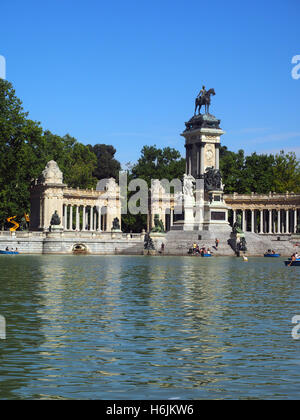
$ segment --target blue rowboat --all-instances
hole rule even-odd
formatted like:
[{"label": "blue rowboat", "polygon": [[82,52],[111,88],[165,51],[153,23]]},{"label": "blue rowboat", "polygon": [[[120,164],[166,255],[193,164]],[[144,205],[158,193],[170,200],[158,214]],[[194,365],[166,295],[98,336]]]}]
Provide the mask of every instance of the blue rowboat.
[{"label": "blue rowboat", "polygon": [[300,266],[300,259],[296,259],[298,260],[292,261],[291,260],[285,261],[285,265],[288,266]]},{"label": "blue rowboat", "polygon": [[212,255],[210,254],[203,254],[200,256],[205,257],[212,257]]},{"label": "blue rowboat", "polygon": [[267,253],[263,255],[265,256],[263,257],[270,258],[278,258],[282,255],[280,254],[274,254],[270,253],[272,254]]},{"label": "blue rowboat", "polygon": [[0,249],[0,255],[19,255],[19,252],[15,251],[1,251]]}]

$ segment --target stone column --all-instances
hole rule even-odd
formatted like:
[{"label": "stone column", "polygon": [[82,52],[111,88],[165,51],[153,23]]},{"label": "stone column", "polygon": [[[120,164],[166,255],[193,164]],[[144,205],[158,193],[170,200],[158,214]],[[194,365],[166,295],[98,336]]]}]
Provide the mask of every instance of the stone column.
[{"label": "stone column", "polygon": [[242,212],[242,228],[245,233],[247,230],[246,215],[246,210],[243,209]]},{"label": "stone column", "polygon": [[272,210],[269,210],[269,234],[272,234]]},{"label": "stone column", "polygon": [[74,206],[70,205],[69,214],[69,230],[73,230],[73,207]]},{"label": "stone column", "polygon": [[80,224],[79,211],[79,207],[77,204],[76,209],[76,231],[80,231]]},{"label": "stone column", "polygon": [[277,212],[278,216],[278,220],[277,233],[280,234],[281,232],[281,212],[279,209]]},{"label": "stone column", "polygon": [[286,210],[286,234],[289,234],[289,210]]},{"label": "stone column", "polygon": [[86,206],[83,206],[83,210],[82,225],[82,231],[85,231],[86,229]]},{"label": "stone column", "polygon": [[67,230],[67,212],[68,208],[67,205],[64,205],[64,230]]},{"label": "stone column", "polygon": [[171,209],[170,212],[170,228],[172,228],[174,221],[174,210]]},{"label": "stone column", "polygon": [[261,234],[265,233],[263,231],[263,219],[264,213],[263,215],[264,211],[262,210],[260,210],[260,234]]},{"label": "stone column", "polygon": [[200,155],[201,159],[200,160],[200,169],[201,175],[204,174],[205,170],[204,169],[204,150],[205,144],[203,143],[201,143],[200,150]]},{"label": "stone column", "polygon": [[237,223],[236,222],[237,210],[234,209],[233,212],[233,224]]},{"label": "stone column", "polygon": [[95,225],[95,230],[98,230],[96,231],[101,232],[101,207],[99,206],[97,206],[98,218],[97,228]]},{"label": "stone column", "polygon": [[216,170],[219,170],[219,145],[216,145],[215,148],[215,166]]},{"label": "stone column", "polygon": [[298,232],[297,231],[297,209],[295,209],[294,212],[294,233]]},{"label": "stone column", "polygon": [[189,163],[189,150],[187,145],[185,145],[186,151],[186,174],[190,173],[188,172],[189,170],[189,165],[188,167]]},{"label": "stone column", "polygon": [[90,231],[93,231],[93,208],[94,207],[90,206]]},{"label": "stone column", "polygon": [[254,233],[255,231],[255,223],[254,225],[255,221],[255,211],[253,210],[251,210],[251,232]]},{"label": "stone column", "polygon": [[197,178],[200,174],[200,145],[198,144],[196,145],[197,155],[197,171],[196,169]]}]

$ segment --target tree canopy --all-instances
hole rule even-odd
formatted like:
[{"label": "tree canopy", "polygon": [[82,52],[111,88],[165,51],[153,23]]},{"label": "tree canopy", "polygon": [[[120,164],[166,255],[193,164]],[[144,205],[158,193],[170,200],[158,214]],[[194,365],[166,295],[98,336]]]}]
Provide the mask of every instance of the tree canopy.
[{"label": "tree canopy", "polygon": [[27,113],[23,109],[21,100],[17,97],[11,83],[1,79],[0,84],[0,226],[4,227],[7,217],[17,216],[19,221],[24,214],[30,212],[30,186],[32,179],[37,178],[41,173],[48,161],[55,160],[64,174],[64,180],[70,187],[90,188],[95,187],[97,181],[93,174],[97,164],[97,157],[88,147],[80,143],[74,138],[69,135],[62,137],[43,130],[40,123],[30,120]]},{"label": "tree canopy", "polygon": [[276,155],[268,154],[270,155],[253,153],[249,156],[245,156],[244,151],[240,150],[236,153],[228,150],[224,145],[220,150],[220,166],[226,193],[249,193],[254,192],[264,194],[271,192],[284,193],[288,191],[298,193],[300,192],[300,163],[294,152],[285,153],[282,151]]},{"label": "tree canopy", "polygon": [[[142,179],[146,181],[149,187],[151,187],[151,180],[156,179],[163,180],[161,179],[166,179],[170,181],[174,179],[182,179],[185,171],[185,159],[181,157],[180,152],[174,149],[169,147],[161,149],[155,146],[144,146],[141,151],[141,156],[136,164],[132,166],[128,172],[128,179],[129,183],[133,179]],[[122,225],[125,231],[140,231],[143,229],[147,229],[147,216],[142,214],[134,215],[128,214],[122,216]],[[132,194],[128,194],[128,198],[130,198]]]},{"label": "tree canopy", "polygon": [[168,147],[161,149],[154,146],[144,146],[141,152],[141,156],[137,163],[132,167],[131,174],[133,179],[139,178],[143,179],[147,182],[149,187],[151,186],[151,179],[160,179],[158,180],[166,179],[170,181],[177,178],[182,179],[185,171],[185,159],[181,157],[180,152],[175,149]]},{"label": "tree canopy", "polygon": [[97,163],[95,168],[93,172],[93,176],[98,180],[110,178],[115,178],[117,181],[119,177],[119,172],[121,169],[120,161],[119,163],[114,157],[117,150],[113,146],[104,144],[97,144],[93,146],[88,144],[90,151],[94,153],[97,159]]}]

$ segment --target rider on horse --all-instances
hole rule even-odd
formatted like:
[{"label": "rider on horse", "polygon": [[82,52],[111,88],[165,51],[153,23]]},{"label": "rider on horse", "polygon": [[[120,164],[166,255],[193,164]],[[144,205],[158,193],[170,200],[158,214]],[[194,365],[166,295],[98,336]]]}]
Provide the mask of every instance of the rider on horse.
[{"label": "rider on horse", "polygon": [[205,112],[208,113],[209,113],[209,109],[211,100],[211,95],[215,95],[215,93],[214,89],[211,89],[207,91],[206,90],[205,86],[203,86],[202,89],[197,97],[195,101],[195,116],[196,114],[198,106],[199,108],[199,115],[201,112],[201,107],[204,106],[205,106]]},{"label": "rider on horse", "polygon": [[205,86],[203,86],[201,91],[200,92],[197,97],[197,99],[204,98],[207,92]]}]

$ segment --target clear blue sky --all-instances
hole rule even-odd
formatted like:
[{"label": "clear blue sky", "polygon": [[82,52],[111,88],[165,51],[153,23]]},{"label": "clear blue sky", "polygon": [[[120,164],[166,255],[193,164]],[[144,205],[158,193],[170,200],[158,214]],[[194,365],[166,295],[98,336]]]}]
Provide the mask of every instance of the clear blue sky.
[{"label": "clear blue sky", "polygon": [[291,77],[292,57],[300,54],[300,0],[229,1],[219,0],[203,1],[189,0],[115,1],[89,0],[13,1],[1,3],[0,52],[7,60],[7,79],[12,82],[31,118],[41,122],[44,128],[60,135],[69,133],[85,144],[105,143],[114,145],[118,151],[117,157],[122,163],[136,161],[143,145],[171,146],[184,153],[183,139],[180,135],[184,128],[184,124],[194,113],[194,99],[204,83],[207,88],[214,87],[217,95],[213,98],[211,112],[222,120],[221,126],[227,132],[222,141],[231,151],[243,148],[248,152],[275,152],[281,149],[296,151],[300,156],[300,120],[299,116],[300,96],[300,81]]}]

